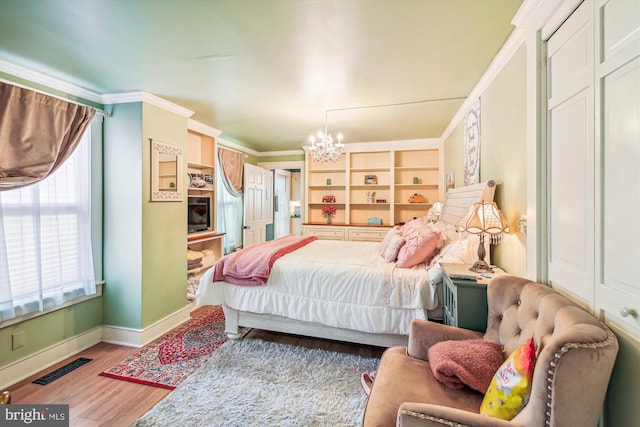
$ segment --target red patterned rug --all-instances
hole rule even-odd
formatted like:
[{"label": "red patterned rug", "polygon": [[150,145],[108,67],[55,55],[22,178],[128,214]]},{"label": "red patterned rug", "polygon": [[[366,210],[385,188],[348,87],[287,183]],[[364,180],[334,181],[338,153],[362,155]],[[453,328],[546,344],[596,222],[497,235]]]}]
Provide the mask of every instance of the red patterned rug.
[{"label": "red patterned rug", "polygon": [[[102,376],[154,386],[173,390],[183,381],[206,361],[208,357],[228,339],[224,331],[224,315],[221,306],[215,306],[201,313],[145,346],[122,361],[101,373]],[[243,335],[249,330],[245,329]]]}]

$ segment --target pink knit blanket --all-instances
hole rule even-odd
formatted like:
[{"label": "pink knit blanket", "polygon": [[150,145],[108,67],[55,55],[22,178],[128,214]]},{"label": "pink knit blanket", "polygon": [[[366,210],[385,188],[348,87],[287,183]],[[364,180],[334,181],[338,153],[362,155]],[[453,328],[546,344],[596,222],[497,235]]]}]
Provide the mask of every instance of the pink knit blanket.
[{"label": "pink knit blanket", "polygon": [[460,389],[466,386],[485,394],[493,377],[504,361],[501,345],[493,342],[480,339],[453,341],[444,341],[436,344],[428,349],[427,355],[434,377],[446,386],[452,389]]},{"label": "pink knit blanket", "polygon": [[224,256],[217,261],[214,267],[213,281],[223,281],[237,285],[254,286],[266,284],[273,265],[277,259],[317,239],[315,236],[299,236],[289,235],[274,240],[261,243]]}]

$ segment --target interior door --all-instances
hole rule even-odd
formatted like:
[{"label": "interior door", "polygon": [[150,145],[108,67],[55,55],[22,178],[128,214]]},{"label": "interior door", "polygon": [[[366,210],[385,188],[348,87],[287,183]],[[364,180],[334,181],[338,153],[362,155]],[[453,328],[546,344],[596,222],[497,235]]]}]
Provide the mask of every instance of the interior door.
[{"label": "interior door", "polygon": [[248,247],[265,241],[265,235],[266,225],[272,222],[272,172],[256,166],[245,163],[244,168],[244,211],[243,234],[243,247]]},{"label": "interior door", "polygon": [[285,236],[290,234],[290,216],[289,208],[291,180],[291,172],[276,168],[275,173],[274,200],[274,238]]},{"label": "interior door", "polygon": [[565,289],[592,307],[594,300],[594,265],[595,261],[594,238],[594,199],[595,187],[594,148],[593,27],[591,19],[591,2],[585,2],[569,18],[548,41],[548,67],[547,71],[548,85],[548,143],[547,147],[548,159],[548,276],[553,286]]}]

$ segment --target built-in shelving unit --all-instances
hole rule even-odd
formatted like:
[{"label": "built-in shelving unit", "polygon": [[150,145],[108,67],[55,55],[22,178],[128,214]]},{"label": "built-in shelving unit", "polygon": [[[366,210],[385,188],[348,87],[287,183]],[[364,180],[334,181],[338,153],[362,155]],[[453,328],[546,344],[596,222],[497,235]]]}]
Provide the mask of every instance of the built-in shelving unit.
[{"label": "built-in shelving unit", "polygon": [[[366,234],[363,229],[350,234],[347,229],[338,231],[337,226],[352,227],[389,227],[395,224],[409,221],[416,217],[424,217],[432,204],[440,199],[441,182],[440,148],[419,149],[366,151],[355,151],[346,153],[335,163],[324,163],[314,162],[309,155],[306,160],[307,184],[305,234],[314,234],[324,238],[347,239],[351,236],[355,238],[367,235],[368,239],[375,240],[380,233]],[[323,206],[334,205],[337,211],[330,225],[326,225],[326,218],[322,213]],[[408,198],[417,193],[425,198],[424,203],[411,203]],[[320,226],[332,227],[323,231]],[[382,222],[379,225],[370,222]]]},{"label": "built-in shelving unit", "polygon": [[189,233],[185,223],[185,230],[188,250],[200,252],[204,255],[200,267],[188,269],[187,272],[192,279],[194,275],[200,275],[214,264],[220,258],[224,255],[224,248],[223,244],[224,234],[216,231],[217,206],[215,189],[216,181],[216,141],[215,136],[189,129],[188,134],[187,165],[187,192],[188,196],[206,197],[210,199],[209,218],[210,227],[206,230]]}]

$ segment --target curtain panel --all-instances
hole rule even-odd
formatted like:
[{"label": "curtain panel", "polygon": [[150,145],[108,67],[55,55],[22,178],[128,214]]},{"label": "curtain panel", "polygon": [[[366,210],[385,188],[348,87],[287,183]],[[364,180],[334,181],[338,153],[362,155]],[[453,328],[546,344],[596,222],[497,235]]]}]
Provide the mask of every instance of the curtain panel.
[{"label": "curtain panel", "polygon": [[72,103],[26,89],[0,82],[0,191],[23,187],[41,181],[62,165],[74,151],[96,112],[93,108]]},{"label": "curtain panel", "polygon": [[224,185],[230,193],[235,196],[240,196],[243,191],[243,176],[244,154],[242,153],[222,148],[218,148],[218,156],[222,171]]}]

